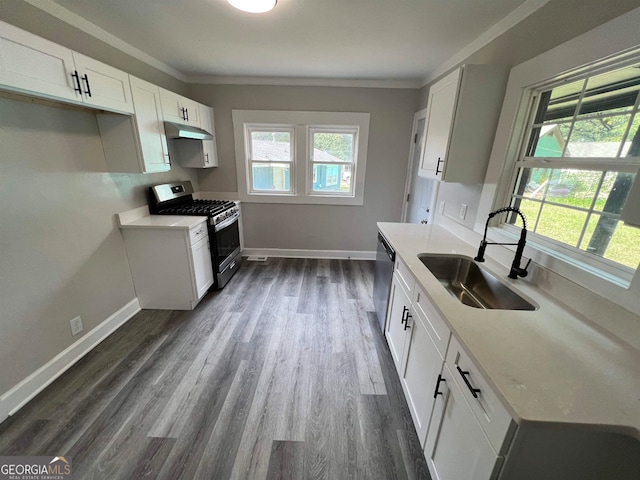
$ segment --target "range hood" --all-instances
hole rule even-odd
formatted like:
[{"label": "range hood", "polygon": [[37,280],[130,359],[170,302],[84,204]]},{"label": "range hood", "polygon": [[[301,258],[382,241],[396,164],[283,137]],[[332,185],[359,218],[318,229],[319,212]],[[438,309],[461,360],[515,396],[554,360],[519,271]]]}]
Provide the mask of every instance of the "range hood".
[{"label": "range hood", "polygon": [[212,134],[200,128],[165,121],[164,124],[167,138],[181,138],[203,140],[212,140],[213,138]]}]

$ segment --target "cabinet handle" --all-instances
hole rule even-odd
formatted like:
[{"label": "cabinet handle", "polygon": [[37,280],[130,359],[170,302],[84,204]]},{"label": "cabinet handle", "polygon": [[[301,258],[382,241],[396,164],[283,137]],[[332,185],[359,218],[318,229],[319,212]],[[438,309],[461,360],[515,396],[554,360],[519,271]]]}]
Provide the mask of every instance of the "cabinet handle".
[{"label": "cabinet handle", "polygon": [[186,116],[185,111],[186,109],[182,107],[180,107],[180,109],[181,115],[180,115],[183,120],[186,120]]},{"label": "cabinet handle", "polygon": [[412,318],[412,315],[409,313],[407,313],[407,318],[406,316],[404,330],[410,329],[411,327],[408,323],[409,318]]},{"label": "cabinet handle", "polygon": [[446,379],[441,376],[441,374],[439,374],[438,377],[433,398],[436,399],[438,395],[444,395],[442,394],[444,393],[439,391],[439,387],[441,382],[445,382],[446,384]]},{"label": "cabinet handle", "polygon": [[437,163],[436,172],[435,174],[437,175],[441,173],[443,172],[440,169],[439,171],[440,165],[440,164],[444,162],[441,158],[442,157],[438,157]]},{"label": "cabinet handle", "polygon": [[401,319],[401,323],[405,323],[407,319],[404,317],[409,313],[409,309],[405,306],[403,308],[402,318]]},{"label": "cabinet handle", "polygon": [[82,96],[82,90],[80,84],[79,74],[78,73],[76,69],[71,75],[71,76],[73,80],[73,87],[74,91],[81,94]]},{"label": "cabinet handle", "polygon": [[87,73],[82,76],[82,80],[85,82],[86,86],[86,91],[83,93],[86,93],[89,97],[93,97],[92,96]]},{"label": "cabinet handle", "polygon": [[189,121],[188,110],[188,108],[185,108],[186,121]]},{"label": "cabinet handle", "polygon": [[205,164],[209,164],[209,158],[208,153],[205,153]]},{"label": "cabinet handle", "polygon": [[481,392],[481,390],[473,387],[466,376],[469,375],[469,371],[463,371],[457,364],[456,367],[459,373],[463,379],[468,388],[471,392],[474,398],[478,398],[477,394]]}]

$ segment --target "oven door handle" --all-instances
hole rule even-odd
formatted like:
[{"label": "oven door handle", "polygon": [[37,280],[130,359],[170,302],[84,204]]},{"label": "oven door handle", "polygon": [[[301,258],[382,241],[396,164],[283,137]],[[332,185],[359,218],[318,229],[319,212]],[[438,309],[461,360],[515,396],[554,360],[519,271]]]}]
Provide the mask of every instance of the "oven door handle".
[{"label": "oven door handle", "polygon": [[235,214],[222,222],[214,226],[214,231],[217,232],[236,222],[239,217],[239,213],[235,213]]}]

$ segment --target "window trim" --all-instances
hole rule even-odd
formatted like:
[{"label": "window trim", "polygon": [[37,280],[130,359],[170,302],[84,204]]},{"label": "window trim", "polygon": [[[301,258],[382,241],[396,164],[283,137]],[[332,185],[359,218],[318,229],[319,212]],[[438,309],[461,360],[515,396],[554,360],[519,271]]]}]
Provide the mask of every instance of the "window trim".
[{"label": "window trim", "polygon": [[[481,237],[489,211],[504,206],[505,199],[509,198],[513,178],[517,169],[516,161],[523,147],[522,142],[528,140],[527,132],[530,109],[534,108],[531,101],[532,89],[564,83],[569,79],[588,74],[592,75],[612,68],[614,62],[621,66],[637,63],[640,56],[640,33],[634,27],[640,17],[639,13],[624,16],[605,24],[516,66],[511,70],[492,152],[485,178],[473,230]],[[542,248],[536,248],[535,241],[532,237],[525,254],[541,266],[632,311],[637,312],[637,297],[640,293],[640,267],[635,270],[628,288],[623,288],[605,272],[578,268],[559,254],[555,255]],[[490,228],[489,238],[495,241],[508,241],[508,232],[502,228]],[[602,38],[607,38],[607,42],[602,42]]]},{"label": "window trim", "polygon": [[[329,205],[363,205],[366,169],[370,114],[357,112],[320,112],[298,111],[244,110],[233,109],[232,113],[236,163],[236,175],[240,200],[244,202],[255,203],[322,204]],[[248,180],[248,155],[246,139],[246,125],[265,125],[294,126],[294,158],[291,185],[292,192],[252,192]],[[312,192],[312,164],[309,152],[309,129],[312,127],[335,129],[348,127],[358,129],[357,141],[354,149],[356,172],[352,171],[352,195]]]}]

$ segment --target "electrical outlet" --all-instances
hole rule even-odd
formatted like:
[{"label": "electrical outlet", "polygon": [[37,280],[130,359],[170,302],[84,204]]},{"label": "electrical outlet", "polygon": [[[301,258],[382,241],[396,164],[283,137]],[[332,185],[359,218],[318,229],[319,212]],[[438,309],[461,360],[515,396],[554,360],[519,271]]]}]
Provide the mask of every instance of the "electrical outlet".
[{"label": "electrical outlet", "polygon": [[459,212],[459,218],[462,220],[464,220],[466,216],[467,210],[467,205],[462,203]]},{"label": "electrical outlet", "polygon": [[441,215],[444,214],[445,208],[445,201],[441,201],[439,205],[439,212]]},{"label": "electrical outlet", "polygon": [[82,320],[80,316],[78,316],[70,320],[71,332],[72,336],[75,336],[84,330],[83,329]]}]

